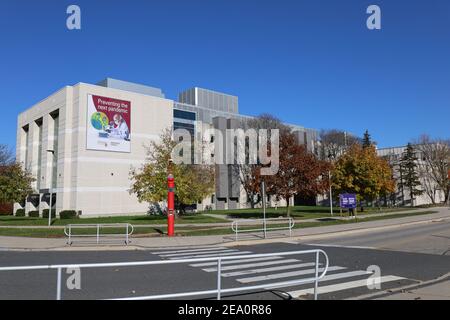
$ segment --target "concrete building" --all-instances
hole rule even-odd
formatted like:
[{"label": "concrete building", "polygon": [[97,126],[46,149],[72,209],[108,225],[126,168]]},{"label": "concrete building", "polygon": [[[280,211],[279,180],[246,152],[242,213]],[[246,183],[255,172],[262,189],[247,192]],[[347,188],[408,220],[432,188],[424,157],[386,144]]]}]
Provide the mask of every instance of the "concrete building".
[{"label": "concrete building", "polygon": [[[129,174],[131,167],[139,167],[144,163],[146,156],[145,146],[152,140],[157,140],[164,129],[172,127],[186,129],[194,135],[211,126],[221,130],[240,126],[240,121],[251,118],[238,113],[238,97],[196,87],[180,93],[178,101],[167,99],[161,89],[108,78],[95,85],[83,83],[65,87],[18,115],[16,158],[37,178],[32,188],[36,191],[23,204],[15,204],[15,209],[23,207],[27,211],[48,209],[52,193],[52,206],[58,213],[62,210],[76,210],[81,212],[82,216],[126,214],[145,214],[148,210],[148,204],[138,202],[135,196],[128,191],[131,184]],[[216,170],[216,193],[198,205],[198,210],[209,206],[222,209],[247,207],[247,202],[237,177],[231,173],[230,165],[217,165]],[[292,125],[301,143],[306,144],[311,151],[318,133],[314,130]]]},{"label": "concrete building", "polygon": [[445,199],[444,193],[429,177],[427,165],[423,160],[420,150],[416,150],[417,164],[417,171],[421,184],[418,188],[424,192],[420,195],[416,196],[412,199],[407,188],[402,188],[402,170],[400,166],[400,161],[406,151],[406,146],[383,148],[377,150],[378,156],[386,158],[389,162],[393,169],[394,175],[393,177],[396,181],[396,191],[391,197],[385,200],[388,205],[399,206],[407,206],[411,205],[416,206],[425,205],[429,205],[433,203],[430,197],[434,198],[435,203],[443,203]]}]

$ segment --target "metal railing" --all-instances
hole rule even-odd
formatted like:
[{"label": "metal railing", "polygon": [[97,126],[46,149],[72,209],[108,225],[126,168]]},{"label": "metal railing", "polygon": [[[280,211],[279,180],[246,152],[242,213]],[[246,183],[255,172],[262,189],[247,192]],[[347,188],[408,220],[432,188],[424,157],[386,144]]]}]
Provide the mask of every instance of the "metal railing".
[{"label": "metal railing", "polygon": [[[117,224],[69,224],[65,226],[64,230],[64,234],[68,237],[67,244],[70,245],[73,243],[73,238],[88,238],[96,237],[96,243],[99,244],[101,238],[109,237],[110,238],[115,238],[124,236],[125,244],[129,245],[130,241],[129,237],[133,234],[134,229],[133,225],[127,223]],[[96,234],[73,234],[73,231],[77,229],[91,229],[89,228],[96,229]],[[100,233],[104,229],[110,229],[112,228],[124,228],[124,233]]]},{"label": "metal railing", "polygon": [[[318,296],[318,283],[327,273],[329,265],[329,259],[325,251],[317,249],[312,250],[294,251],[278,253],[243,255],[235,256],[202,258],[173,260],[133,262],[109,263],[85,264],[73,264],[51,265],[31,266],[9,267],[0,267],[0,272],[5,271],[18,271],[41,270],[53,269],[57,270],[56,300],[61,300],[61,295],[62,291],[61,284],[62,269],[87,268],[125,267],[159,265],[178,264],[183,264],[195,262],[200,262],[217,261],[217,289],[208,290],[155,295],[147,296],[119,298],[110,300],[148,300],[178,298],[197,296],[202,296],[215,294],[220,301],[222,294],[249,291],[263,289],[271,289],[285,287],[310,283],[314,283],[314,299],[317,300]],[[295,280],[279,282],[268,284],[223,289],[221,283],[222,261],[275,256],[303,255],[306,254],[315,254],[315,266],[314,277],[306,278]],[[320,254],[323,254],[325,261],[325,265],[320,271],[322,272],[319,276]]]},{"label": "metal railing", "polygon": [[[263,232],[265,239],[268,231],[283,230],[289,230],[289,236],[292,236],[292,230],[295,224],[294,218],[270,218],[268,219],[248,219],[236,220],[232,222],[231,227],[232,230],[235,234],[235,240],[238,241],[238,233],[242,233]],[[262,228],[258,228],[254,229],[245,228],[245,224],[249,225],[253,225],[255,221],[262,223]],[[274,222],[282,222],[287,220],[288,224],[287,226],[276,227],[276,226],[272,227],[268,226],[267,222],[269,222],[269,225],[272,224],[278,225]],[[238,225],[241,224],[241,227]]]}]

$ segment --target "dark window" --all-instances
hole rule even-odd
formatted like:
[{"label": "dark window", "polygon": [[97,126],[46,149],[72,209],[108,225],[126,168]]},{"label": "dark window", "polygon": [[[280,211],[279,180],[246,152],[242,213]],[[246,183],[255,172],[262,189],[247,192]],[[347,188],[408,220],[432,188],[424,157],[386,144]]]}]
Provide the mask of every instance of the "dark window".
[{"label": "dark window", "polygon": [[174,115],[173,113],[174,118],[184,119],[187,120],[191,120],[195,121],[196,119],[196,114],[192,112],[185,111],[174,109]]}]

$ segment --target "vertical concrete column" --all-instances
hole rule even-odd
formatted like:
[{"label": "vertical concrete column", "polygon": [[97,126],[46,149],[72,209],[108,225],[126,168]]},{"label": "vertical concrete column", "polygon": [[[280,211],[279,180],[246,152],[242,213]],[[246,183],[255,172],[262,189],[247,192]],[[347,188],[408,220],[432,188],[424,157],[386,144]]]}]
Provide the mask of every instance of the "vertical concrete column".
[{"label": "vertical concrete column", "polygon": [[[237,158],[237,150],[235,147],[234,154],[229,155],[230,161],[227,168],[228,170],[228,183],[229,191],[228,189],[229,205],[229,209],[237,209],[237,204],[239,200],[241,184],[240,182],[239,175],[238,167],[235,163]],[[227,119],[227,128],[233,130],[238,129],[240,125],[238,120],[234,119]],[[234,141],[227,141],[227,143],[234,143]]]},{"label": "vertical concrete column", "polygon": [[[32,183],[32,187],[35,192],[37,188],[38,182],[37,184],[38,158],[39,132],[38,126],[33,119],[29,124],[28,139],[28,143],[27,147],[28,151],[27,163],[25,164],[25,168],[28,169],[31,174],[37,180]],[[29,211],[38,209],[30,202],[26,200],[25,208],[27,215]]]},{"label": "vertical concrete column", "polygon": [[[26,166],[25,161],[26,161],[25,156],[26,155],[27,143],[26,145],[27,137],[26,139],[27,134],[22,125],[19,117],[17,125],[16,138],[16,162],[20,163],[23,167],[25,170]],[[15,213],[17,209],[19,209],[23,207],[18,203],[14,203],[13,213],[14,212]]]},{"label": "vertical concrete column", "polygon": [[[56,178],[57,183],[56,184],[57,193],[56,202],[56,208],[57,212],[66,209],[70,209],[74,208],[72,201],[72,193],[67,191],[71,190],[72,184],[72,179],[77,179],[72,172],[72,143],[73,135],[78,133],[72,125],[74,116],[73,109],[74,98],[73,100],[74,91],[72,87],[66,87],[66,97],[64,105],[59,108],[58,146]],[[76,103],[79,104],[78,100]]]},{"label": "vertical concrete column", "polygon": [[[46,150],[54,150],[54,144],[53,146],[54,139],[53,135],[54,129],[54,121],[51,115],[48,114],[43,117],[42,134],[41,169],[41,174],[40,189],[51,189],[51,177],[53,165],[53,154]],[[41,194],[41,199],[39,211],[42,216],[42,210],[49,209],[48,197],[44,197],[43,198],[44,194]]]},{"label": "vertical concrete column", "polygon": [[[216,163],[220,163],[215,165],[216,203],[216,209],[225,209],[226,203],[228,196],[228,192],[229,188],[228,183],[228,167],[226,164],[226,136],[227,120],[223,117],[214,117],[213,120],[214,129],[216,129],[215,146],[214,151]],[[222,139],[216,135],[221,134]]]}]

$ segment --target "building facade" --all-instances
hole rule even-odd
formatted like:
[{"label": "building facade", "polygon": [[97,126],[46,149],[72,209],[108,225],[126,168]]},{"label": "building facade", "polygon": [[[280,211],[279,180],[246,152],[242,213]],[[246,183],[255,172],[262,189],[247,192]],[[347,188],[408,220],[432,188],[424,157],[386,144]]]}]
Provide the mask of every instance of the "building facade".
[{"label": "building facade", "polygon": [[417,161],[416,163],[417,167],[416,168],[420,182],[418,189],[424,192],[420,195],[417,195],[411,198],[408,188],[402,186],[403,175],[402,168],[400,165],[401,160],[406,151],[406,146],[400,147],[382,148],[377,150],[378,156],[385,158],[390,164],[393,170],[393,177],[396,182],[396,191],[389,197],[385,201],[387,205],[398,206],[414,206],[429,205],[433,203],[432,198],[436,204],[442,203],[445,201],[445,197],[444,193],[430,177],[428,172],[429,170],[425,161],[423,161],[423,157],[420,151],[415,147]]},{"label": "building facade", "polygon": [[[168,128],[188,130],[193,136],[208,128],[224,129],[239,127],[242,120],[252,118],[238,113],[238,97],[200,88],[193,88],[180,93],[177,101],[166,99],[161,89],[108,78],[95,85],[83,83],[65,87],[18,115],[16,159],[37,178],[33,185],[34,193],[23,203],[15,205],[15,209],[24,208],[26,212],[37,210],[42,214],[42,210],[49,208],[50,202],[57,212],[64,210],[77,210],[84,216],[143,214],[148,211],[148,204],[139,202],[129,191],[131,185],[130,170],[142,166],[146,158],[146,146],[151,141],[157,141],[161,133]],[[230,165],[216,165],[216,193],[197,205],[200,211],[207,206],[220,209],[245,208],[248,204],[237,176],[233,174]],[[298,126],[292,126],[300,141],[312,149],[317,136],[316,131]]]}]

